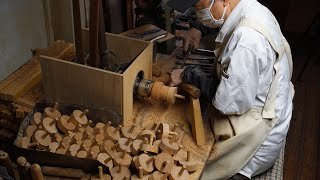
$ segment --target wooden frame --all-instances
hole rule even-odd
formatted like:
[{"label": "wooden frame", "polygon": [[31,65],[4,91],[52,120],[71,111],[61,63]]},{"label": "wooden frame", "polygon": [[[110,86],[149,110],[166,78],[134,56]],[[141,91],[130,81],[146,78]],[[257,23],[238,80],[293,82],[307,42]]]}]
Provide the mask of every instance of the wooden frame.
[{"label": "wooden frame", "polygon": [[[44,89],[47,100],[51,102],[72,103],[82,105],[86,105],[98,107],[105,107],[113,109],[123,116],[123,124],[131,118],[133,109],[133,87],[137,74],[142,71],[145,79],[152,79],[152,68],[153,44],[148,42],[121,36],[108,33],[106,33],[106,39],[108,50],[110,50],[117,56],[120,63],[126,63],[131,62],[130,66],[121,74],[84,65],[44,56],[40,57]],[[88,53],[89,32],[88,29],[83,29],[83,40],[84,54]]]}]

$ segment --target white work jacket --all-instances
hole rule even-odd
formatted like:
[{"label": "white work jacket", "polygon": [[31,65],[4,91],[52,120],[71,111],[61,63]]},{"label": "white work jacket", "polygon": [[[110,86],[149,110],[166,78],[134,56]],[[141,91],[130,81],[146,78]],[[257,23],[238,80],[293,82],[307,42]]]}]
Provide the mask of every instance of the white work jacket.
[{"label": "white work jacket", "polygon": [[[261,34],[252,28],[242,26],[235,29],[243,18],[248,19],[265,25],[273,38],[276,44],[281,43],[282,35],[278,23],[274,22],[272,13],[265,7],[255,0],[241,0],[225,22],[220,31],[216,39],[217,44],[222,43],[228,36],[230,39],[224,53],[221,56],[221,63],[224,69],[222,78],[212,102],[215,108],[225,115],[240,115],[246,112],[253,107],[259,107],[263,108],[274,74],[273,66],[277,57],[276,53],[272,48],[266,37]],[[284,55],[279,65],[279,76],[275,104],[275,112],[279,120],[251,160],[242,169],[239,173],[250,178],[255,175],[261,173],[270,168],[278,157],[288,131],[289,126],[292,113],[292,101],[294,93],[290,86],[291,74],[287,55]]]}]

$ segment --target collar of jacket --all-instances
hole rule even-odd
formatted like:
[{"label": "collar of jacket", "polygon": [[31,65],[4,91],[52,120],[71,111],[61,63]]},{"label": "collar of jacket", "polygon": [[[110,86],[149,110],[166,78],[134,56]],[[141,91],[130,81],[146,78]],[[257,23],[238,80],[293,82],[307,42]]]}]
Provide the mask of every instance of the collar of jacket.
[{"label": "collar of jacket", "polygon": [[223,25],[220,30],[215,40],[218,43],[222,43],[226,37],[228,37],[229,34],[233,32],[233,30],[237,27],[241,20],[244,16],[245,10],[254,3],[258,1],[256,0],[240,0],[239,4],[235,7]]}]

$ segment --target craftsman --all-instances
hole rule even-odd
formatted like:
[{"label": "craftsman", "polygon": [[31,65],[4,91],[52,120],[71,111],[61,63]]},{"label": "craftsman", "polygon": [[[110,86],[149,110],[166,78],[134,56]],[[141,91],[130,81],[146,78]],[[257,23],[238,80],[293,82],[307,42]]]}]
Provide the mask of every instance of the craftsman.
[{"label": "craftsman", "polygon": [[[247,179],[262,173],[272,167],[284,145],[292,114],[292,103],[294,91],[291,81],[292,69],[292,59],[289,45],[283,36],[277,21],[271,12],[256,0],[171,0],[167,4],[175,9],[186,9],[194,5],[198,20],[204,25],[211,28],[221,28],[215,40],[216,47],[214,69],[213,74],[206,74],[196,67],[190,67],[174,70],[171,75],[172,81],[171,85],[176,86],[183,82],[193,84],[201,89],[202,95],[206,97],[213,106],[209,106],[208,111],[216,141],[216,151],[213,156],[208,162],[201,179]],[[194,26],[186,32],[184,45],[185,51],[191,41],[197,49],[204,28]]]}]

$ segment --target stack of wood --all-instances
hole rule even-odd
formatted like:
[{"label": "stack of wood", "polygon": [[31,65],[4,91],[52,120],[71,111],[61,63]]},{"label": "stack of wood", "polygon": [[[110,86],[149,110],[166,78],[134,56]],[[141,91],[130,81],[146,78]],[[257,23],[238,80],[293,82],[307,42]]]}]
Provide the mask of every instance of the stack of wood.
[{"label": "stack of wood", "polygon": [[39,56],[43,55],[71,61],[75,58],[75,50],[73,44],[66,43],[63,41],[58,41],[51,44],[48,48],[44,49],[34,49],[34,57],[10,75],[7,78],[0,82],[0,141],[12,142],[14,139],[19,127],[21,122],[25,117],[32,109],[36,103],[44,98],[44,93],[41,81],[41,69],[39,60]]},{"label": "stack of wood", "polygon": [[70,115],[62,115],[57,108],[59,104],[55,103],[54,107],[48,107],[42,112],[38,112],[34,114],[29,126],[25,129],[24,136],[20,140],[18,145],[23,148],[34,148],[41,151],[45,150],[53,153],[69,155],[80,158],[89,158],[98,160],[102,164],[109,169],[112,178],[121,179],[149,179],[153,180],[158,179],[189,179],[189,173],[192,173],[199,169],[200,162],[191,157],[191,153],[184,150],[180,143],[183,136],[183,132],[178,125],[171,127],[166,123],[162,123],[158,124],[154,123],[147,126],[141,131],[136,126],[124,127],[120,125],[117,127],[112,127],[110,120],[107,124],[100,122],[93,125],[86,115],[87,111],[74,110]]}]

